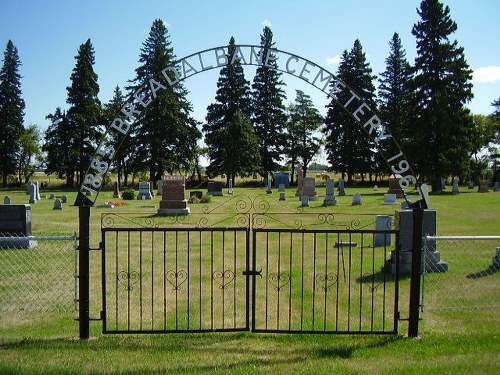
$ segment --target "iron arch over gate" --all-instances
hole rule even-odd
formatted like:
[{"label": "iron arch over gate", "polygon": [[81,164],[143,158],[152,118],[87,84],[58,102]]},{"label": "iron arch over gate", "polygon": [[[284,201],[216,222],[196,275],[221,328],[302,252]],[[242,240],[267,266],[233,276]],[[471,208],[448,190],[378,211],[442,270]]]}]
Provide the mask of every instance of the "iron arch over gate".
[{"label": "iron arch over gate", "polygon": [[[266,49],[261,46],[253,45],[236,45],[234,55],[230,61],[228,57],[228,46],[217,47],[194,53],[178,60],[173,64],[164,68],[160,77],[150,78],[147,85],[135,91],[122,108],[120,114],[109,124],[101,142],[96,149],[84,178],[75,202],[75,206],[93,206],[97,198],[103,183],[104,177],[111,165],[117,150],[123,139],[127,136],[141,114],[156,98],[157,92],[195,75],[214,69],[219,69],[238,60],[242,65],[265,66],[276,69],[268,64],[269,56],[274,55],[278,71],[294,76],[310,84],[337,102],[341,109],[349,113],[375,143],[378,147],[381,155],[393,173],[401,175],[400,184],[401,188],[405,189],[416,184],[416,178],[410,164],[382,120],[376,112],[364,99],[332,73],[313,62],[298,55],[276,49]],[[384,155],[380,150],[384,144],[391,142],[400,151],[393,155]],[[118,140],[118,147],[112,146],[110,139],[111,134]],[[87,195],[92,195],[93,199],[88,198]]]},{"label": "iron arch over gate", "polygon": [[[90,209],[97,199],[106,174],[112,163],[117,150],[143,112],[155,99],[158,92],[199,73],[220,68],[239,60],[242,65],[265,66],[296,77],[308,83],[324,93],[330,98],[336,101],[340,108],[350,114],[360,127],[362,127],[378,147],[380,155],[387,164],[391,172],[402,176],[399,182],[402,190],[416,184],[417,180],[410,164],[374,108],[352,89],[333,74],[315,63],[298,55],[272,48],[268,49],[255,45],[236,45],[233,57],[229,60],[228,45],[204,50],[187,56],[164,68],[160,76],[150,78],[146,85],[135,91],[121,109],[120,113],[108,126],[91,160],[90,165],[84,177],[74,205],[79,207],[79,311],[80,339],[88,339],[90,335],[89,322],[89,291]],[[393,155],[383,155],[381,149],[388,143],[393,143],[398,151]],[[416,311],[415,316],[410,318],[418,328],[418,308],[413,307],[412,311]],[[416,292],[411,300],[418,305],[419,281],[415,288]],[[275,55],[276,67],[267,64],[271,55]],[[116,147],[111,143],[111,138],[118,139]],[[421,206],[426,206],[425,197]],[[418,258],[413,264],[419,264]],[[417,327],[411,331],[418,331]]]}]

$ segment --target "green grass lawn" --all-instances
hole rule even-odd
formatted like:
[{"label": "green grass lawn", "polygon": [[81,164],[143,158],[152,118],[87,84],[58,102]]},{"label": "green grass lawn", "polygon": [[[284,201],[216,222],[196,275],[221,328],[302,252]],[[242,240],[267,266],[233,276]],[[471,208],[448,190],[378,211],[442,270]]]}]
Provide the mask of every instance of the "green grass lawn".
[{"label": "green grass lawn", "polygon": [[[4,313],[0,316],[0,374],[136,374],[167,373],[178,374],[224,373],[232,374],[289,373],[322,374],[338,373],[347,374],[444,374],[500,374],[500,311],[491,307],[486,309],[432,309],[423,313],[420,325],[420,338],[414,339],[404,337],[408,326],[404,320],[400,322],[400,336],[384,335],[375,336],[357,335],[309,335],[234,333],[173,334],[159,335],[103,335],[100,321],[91,321],[91,339],[84,342],[78,341],[78,324],[75,320],[76,312]],[[438,235],[500,235],[500,193],[491,192],[482,194],[463,188],[460,195],[452,196],[448,187],[448,192],[431,196],[431,208],[437,209]],[[314,202],[304,212],[331,213],[353,217],[363,214],[393,214],[398,207],[382,205],[385,186],[377,191],[366,187],[347,188],[347,197],[337,197],[338,205],[333,207],[321,207],[325,187],[317,187],[320,201]],[[292,188],[288,189],[286,202],[278,202],[277,188],[268,196],[263,188],[236,188],[234,196],[213,197],[209,205],[193,204],[189,206],[194,214],[214,209],[223,216],[231,214],[242,201],[260,208],[259,201],[268,202],[270,211],[295,213],[300,204]],[[62,211],[52,211],[53,201],[45,198],[32,206],[32,228],[34,235],[71,234],[78,231],[78,208],[67,204]],[[92,207],[91,226],[91,247],[97,247],[100,240],[101,214],[112,212],[116,214],[135,213],[147,218],[155,213],[156,209],[142,206],[158,205],[159,197],[155,197],[153,201],[129,201],[112,209]],[[91,303],[91,317],[98,317],[100,310],[99,290],[100,286],[100,253],[94,252],[91,258],[93,278],[92,291],[96,296]],[[28,203],[28,197],[23,190],[0,191],[0,198],[8,194],[14,203]],[[479,285],[494,285],[497,292],[500,281],[499,272],[478,279]],[[452,283],[456,294],[461,292],[461,279],[453,279],[449,282],[442,278],[435,282],[441,290]],[[111,201],[123,201],[111,197],[113,192],[105,191],[98,196],[96,205]],[[76,192],[41,191],[42,197],[51,193],[69,195],[69,203],[74,201]],[[352,196],[356,191],[362,194],[362,206],[351,206]],[[454,254],[451,250],[443,250],[443,255],[452,265]],[[404,317],[408,302],[402,298],[400,305]],[[425,282],[432,283],[432,277],[445,277],[428,275]],[[409,280],[403,280],[401,288],[407,288]],[[470,293],[479,296],[477,288]]]}]

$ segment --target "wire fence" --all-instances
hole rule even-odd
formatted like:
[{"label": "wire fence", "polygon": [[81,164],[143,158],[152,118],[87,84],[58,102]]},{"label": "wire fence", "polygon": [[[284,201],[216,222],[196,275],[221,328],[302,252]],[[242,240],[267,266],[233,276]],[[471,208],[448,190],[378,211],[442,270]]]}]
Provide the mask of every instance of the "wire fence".
[{"label": "wire fence", "polygon": [[[500,236],[427,236],[424,240],[424,271],[423,276],[422,311],[445,310],[475,310],[500,312]],[[428,264],[435,264],[434,268]],[[436,259],[440,260],[437,264]]]},{"label": "wire fence", "polygon": [[0,237],[0,313],[41,312],[67,312],[76,310],[76,286],[77,262],[76,251],[78,238],[76,234],[69,236],[28,236],[24,237],[4,236]]}]

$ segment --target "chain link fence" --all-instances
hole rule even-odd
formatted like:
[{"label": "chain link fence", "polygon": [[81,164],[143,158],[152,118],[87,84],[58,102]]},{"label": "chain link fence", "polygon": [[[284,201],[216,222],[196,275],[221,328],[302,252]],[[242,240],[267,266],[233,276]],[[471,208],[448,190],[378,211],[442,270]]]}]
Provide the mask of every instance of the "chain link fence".
[{"label": "chain link fence", "polygon": [[76,233],[71,236],[29,236],[25,237],[7,236],[0,237],[0,313],[45,312],[67,312],[76,310],[76,285],[77,263],[76,250],[78,243]]},{"label": "chain link fence", "polygon": [[439,268],[424,267],[422,297],[421,305],[423,311],[448,310],[452,309],[457,310],[500,312],[500,236],[427,236],[424,240],[424,264],[435,263],[429,261],[438,256],[440,260]]}]

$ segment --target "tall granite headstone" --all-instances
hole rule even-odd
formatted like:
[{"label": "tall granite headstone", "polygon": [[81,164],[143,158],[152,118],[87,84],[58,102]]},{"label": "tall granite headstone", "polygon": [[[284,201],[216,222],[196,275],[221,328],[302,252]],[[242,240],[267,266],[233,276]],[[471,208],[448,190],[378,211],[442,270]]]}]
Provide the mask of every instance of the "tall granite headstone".
[{"label": "tall granite headstone", "polygon": [[162,189],[162,199],[160,202],[160,207],[158,210],[158,214],[162,216],[181,215],[186,215],[190,213],[190,209],[187,206],[187,201],[185,198],[185,180],[184,176],[165,176],[163,180]]},{"label": "tall granite headstone", "polygon": [[328,179],[325,181],[326,187],[326,195],[323,204],[323,206],[334,206],[337,204],[335,196],[335,181],[332,179]]},{"label": "tall granite headstone", "polygon": [[146,181],[141,181],[143,182],[139,182],[139,192],[137,198],[139,200],[148,199],[146,200],[151,200],[152,198],[152,196],[150,188],[150,183]]}]

